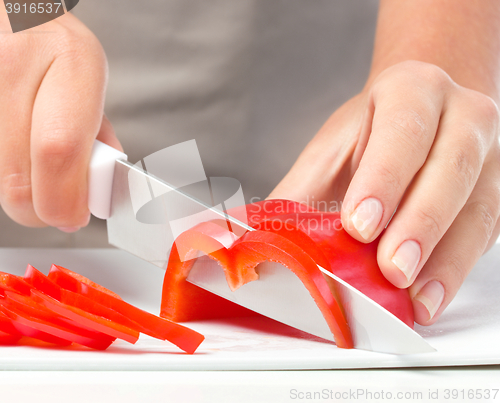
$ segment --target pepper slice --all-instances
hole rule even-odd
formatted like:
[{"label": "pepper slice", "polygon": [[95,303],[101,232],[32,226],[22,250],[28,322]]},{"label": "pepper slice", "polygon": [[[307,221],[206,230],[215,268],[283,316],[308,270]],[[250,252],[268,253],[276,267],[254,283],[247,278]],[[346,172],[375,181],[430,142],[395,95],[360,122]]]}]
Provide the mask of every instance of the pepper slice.
[{"label": "pepper slice", "polygon": [[5,290],[16,292],[20,294],[26,295],[30,295],[30,293],[32,286],[26,282],[23,278],[9,273],[0,272],[0,294],[3,295]]},{"label": "pepper slice", "polygon": [[51,269],[49,273],[49,278],[52,278],[50,273],[55,272],[60,273],[64,273],[63,280],[66,286],[65,288],[80,294],[92,296],[98,296],[104,294],[106,294],[116,299],[123,300],[119,295],[104,287],[75,272],[72,271],[61,266],[52,265]]},{"label": "pepper slice", "polygon": [[0,345],[13,345],[15,344],[21,339],[22,335],[15,335],[3,332],[4,331],[0,331]]},{"label": "pepper slice", "polygon": [[[337,275],[394,314],[409,326],[413,328],[413,310],[408,290],[397,288],[385,279],[378,266],[376,255],[378,240],[366,245],[351,237],[343,230],[339,213],[323,213],[303,204],[286,200],[266,200],[228,211],[230,215],[240,217],[244,207],[246,211],[249,225],[263,233],[278,235],[290,241],[317,264]],[[251,248],[243,245],[254,237],[256,232],[247,233],[226,250],[219,229],[214,229],[215,221],[211,223],[204,223],[182,234],[177,238],[171,254],[164,280],[161,315],[179,321],[240,315],[245,313],[245,309],[206,291],[186,281],[190,269],[199,250],[216,260],[225,270],[228,285],[233,289],[242,283],[255,280],[255,272],[253,264],[258,263],[260,255],[265,260],[274,260],[273,252],[267,246],[268,241],[265,237]],[[334,283],[329,285],[334,299],[336,299]],[[299,252],[293,251],[292,257],[300,256]],[[342,323],[339,315],[335,321]],[[341,312],[341,303],[337,301]],[[334,333],[336,340],[339,336]]]},{"label": "pepper slice", "polygon": [[106,306],[100,304],[94,300],[77,293],[68,290],[63,288],[32,266],[28,265],[24,278],[26,282],[32,285],[35,289],[40,291],[67,306],[78,308],[84,312],[104,318],[138,332],[144,332],[142,326],[131,320],[127,317]]},{"label": "pepper slice", "polygon": [[[277,234],[261,231],[247,232],[227,250],[219,240],[223,235],[219,226],[213,222],[207,222],[199,225],[181,234],[176,240],[171,252],[164,281],[161,311],[160,316],[178,319],[179,311],[193,300],[187,301],[182,293],[185,289],[187,284],[186,280],[189,272],[194,262],[194,258],[200,250],[213,259],[218,261],[224,270],[229,287],[233,290],[246,283],[258,279],[258,275],[255,268],[258,264],[267,260],[281,263],[299,277],[316,302],[333,334],[338,346],[345,348],[353,348],[353,343],[349,328],[341,308],[316,264],[302,249],[289,240]],[[181,257],[179,250],[183,251]]]},{"label": "pepper slice", "polygon": [[31,290],[32,299],[46,308],[59,315],[72,321],[77,324],[93,330],[107,335],[114,338],[119,338],[133,344],[135,344],[139,338],[139,332],[116,323],[108,319],[90,313],[78,308],[64,304],[51,297],[36,290]]},{"label": "pepper slice", "polygon": [[13,325],[20,334],[60,345],[70,345],[72,342],[95,349],[105,349],[116,339],[91,330],[78,325],[73,322],[64,319],[40,305],[28,297],[8,291],[5,291],[6,297],[1,300],[1,309],[11,320]]},{"label": "pepper slice", "polygon": [[193,330],[140,309],[108,293],[94,287],[89,284],[81,282],[68,273],[72,271],[60,266],[52,265],[48,277],[61,287],[70,291],[74,291],[94,300],[100,304],[106,306],[127,317],[141,326],[142,332],[156,338],[169,341],[176,345],[184,351],[190,354],[194,353],[204,339],[204,336]]}]

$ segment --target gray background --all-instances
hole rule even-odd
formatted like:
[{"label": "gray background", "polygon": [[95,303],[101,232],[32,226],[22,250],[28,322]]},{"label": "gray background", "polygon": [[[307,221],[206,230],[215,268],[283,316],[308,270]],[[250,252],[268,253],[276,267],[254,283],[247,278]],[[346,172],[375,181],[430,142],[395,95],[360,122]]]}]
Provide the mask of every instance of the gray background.
[{"label": "gray background", "polygon": [[[264,198],[287,172],[301,151],[334,110],[362,89],[368,73],[371,59],[378,3],[374,0],[154,0],[148,1],[116,0],[84,0],[73,11],[100,39],[108,56],[110,72],[106,111],[132,163],[169,145],[195,138],[208,176],[229,176],[241,180],[247,201],[253,197]],[[93,219],[89,227],[69,236],[53,228],[43,229],[24,228],[11,221],[1,212],[0,217],[0,246],[55,246],[108,247],[104,222]]]}]

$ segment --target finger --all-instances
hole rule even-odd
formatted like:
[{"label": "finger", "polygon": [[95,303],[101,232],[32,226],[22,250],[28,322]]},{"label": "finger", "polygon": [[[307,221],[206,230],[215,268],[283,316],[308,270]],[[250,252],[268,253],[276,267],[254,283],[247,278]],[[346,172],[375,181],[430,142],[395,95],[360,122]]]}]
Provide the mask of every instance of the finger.
[{"label": "finger", "polygon": [[101,127],[103,112],[104,94],[106,83],[106,64],[104,56],[99,47],[88,43],[89,39],[85,38],[87,46],[77,52],[72,51],[57,58],[45,76],[37,95],[34,106],[31,141],[32,179],[34,208],[40,219],[52,226],[63,228],[70,231],[87,225],[90,215],[87,204],[87,172],[93,142]]},{"label": "finger", "polygon": [[413,281],[436,245],[451,225],[469,198],[481,172],[486,155],[492,140],[496,134],[498,118],[493,117],[497,108],[490,99],[478,93],[464,89],[464,95],[455,97],[441,120],[440,127],[433,147],[424,166],[416,176],[401,202],[389,226],[383,235],[378,248],[378,263],[385,277],[399,288],[408,287]]},{"label": "finger", "polygon": [[[16,68],[15,64],[8,63],[0,65],[0,137],[0,202],[3,209],[10,218],[22,225],[33,227],[39,227],[47,225],[38,218],[33,208],[31,178],[30,145],[30,136],[32,109],[37,89],[50,62],[42,56],[37,60],[38,66],[25,66],[26,68]],[[26,45],[23,37],[14,37],[6,34],[0,51],[10,56],[15,49],[25,47]],[[17,54],[13,56],[21,57],[22,55]]]},{"label": "finger", "polygon": [[[386,226],[410,182],[424,163],[435,138],[441,112],[445,106],[444,92],[441,88],[453,85],[448,77],[436,68],[426,67],[426,77],[422,77],[422,71],[412,75],[405,71],[403,76],[400,70],[393,74],[389,70],[374,87],[372,98],[374,109],[371,134],[357,170],[348,189],[342,208],[342,221],[345,229],[355,238],[363,242],[369,242],[376,238]],[[422,81],[430,84],[423,86]]]},{"label": "finger", "polygon": [[452,225],[436,247],[415,281],[409,289],[412,298],[416,322],[422,325],[430,325],[436,321],[454,297],[465,279],[483,253],[494,230],[500,213],[500,156],[497,149],[494,157],[486,165],[470,198]]}]

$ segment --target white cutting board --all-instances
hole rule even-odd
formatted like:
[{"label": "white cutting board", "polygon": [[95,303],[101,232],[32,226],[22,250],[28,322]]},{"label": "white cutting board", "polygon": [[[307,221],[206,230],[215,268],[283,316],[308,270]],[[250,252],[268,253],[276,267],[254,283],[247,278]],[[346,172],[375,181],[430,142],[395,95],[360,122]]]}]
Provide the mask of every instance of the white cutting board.
[{"label": "white cutting board", "polygon": [[[39,348],[23,346],[0,347],[0,370],[262,370],[408,367],[500,364],[500,245],[495,245],[493,249],[481,259],[454,300],[437,323],[429,328],[417,327],[417,331],[438,351],[434,353],[400,356],[356,350],[342,350],[336,346],[265,318],[243,318],[221,321],[191,322],[187,324],[207,337],[195,355],[186,355],[174,346],[142,335],[136,346],[118,340],[106,351],[100,352],[82,348]],[[124,299],[156,314],[159,312],[163,274],[162,270],[122,251],[111,249],[0,249],[0,270],[22,275],[28,262],[47,274],[51,263],[65,266],[86,276],[120,294]]]}]

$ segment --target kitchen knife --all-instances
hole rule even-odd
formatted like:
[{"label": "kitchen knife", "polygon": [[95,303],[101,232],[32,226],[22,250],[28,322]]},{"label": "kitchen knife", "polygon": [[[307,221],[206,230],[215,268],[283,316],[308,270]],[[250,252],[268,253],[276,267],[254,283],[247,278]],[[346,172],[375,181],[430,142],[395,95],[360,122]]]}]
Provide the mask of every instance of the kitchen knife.
[{"label": "kitchen knife", "polygon": [[[196,218],[191,224],[195,225],[204,219],[222,218],[237,228],[253,231],[244,220],[229,216],[220,205],[213,207],[215,201],[193,196],[197,189],[188,195],[183,187],[174,186],[146,171],[142,165],[129,163],[125,154],[97,141],[95,142],[89,172],[89,208],[94,215],[107,221],[109,243],[166,270],[169,253],[175,239],[171,226],[173,214],[178,210],[187,211],[197,211]],[[214,261],[206,256],[201,256],[196,261],[188,277],[188,281],[211,292],[261,314],[315,336],[334,342],[333,336],[316,304],[299,279],[289,270],[280,264],[269,262],[259,265],[259,279],[243,285],[234,292],[229,289],[222,268]],[[423,338],[394,315],[330,272],[318,266],[322,273],[335,282],[353,338],[355,348],[395,354],[410,354],[436,351]],[[150,206],[149,212],[136,206]],[[165,202],[165,196],[169,197],[169,202]],[[199,181],[203,188],[206,183]]]}]

